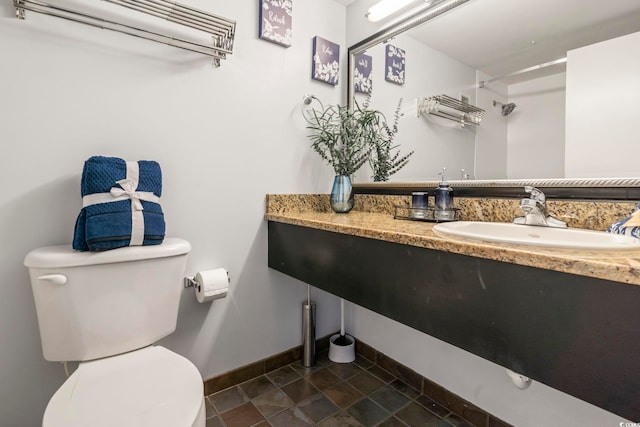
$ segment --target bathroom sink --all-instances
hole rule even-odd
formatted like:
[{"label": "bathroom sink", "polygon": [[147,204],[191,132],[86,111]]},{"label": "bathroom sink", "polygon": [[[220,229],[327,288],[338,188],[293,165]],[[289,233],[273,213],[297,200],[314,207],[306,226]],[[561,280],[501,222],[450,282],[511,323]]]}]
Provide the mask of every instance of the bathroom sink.
[{"label": "bathroom sink", "polygon": [[460,221],[458,222],[441,223],[434,226],[433,231],[440,235],[454,236],[485,241],[517,244],[530,245],[554,248],[561,248],[585,250],[619,250],[640,249],[640,239],[622,235],[592,230],[544,227],[506,223]]}]

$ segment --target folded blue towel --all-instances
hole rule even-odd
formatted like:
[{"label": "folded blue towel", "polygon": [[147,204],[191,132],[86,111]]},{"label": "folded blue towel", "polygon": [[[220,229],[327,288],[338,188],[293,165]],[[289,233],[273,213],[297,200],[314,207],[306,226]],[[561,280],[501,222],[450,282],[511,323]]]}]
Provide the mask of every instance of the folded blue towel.
[{"label": "folded blue towel", "polygon": [[631,236],[636,238],[640,238],[640,226],[628,224],[631,219],[634,218],[634,219],[633,223],[637,224],[636,218],[633,217],[640,214],[640,213],[637,213],[640,208],[640,203],[637,207],[635,212],[630,216],[620,220],[608,227],[607,231],[611,233],[618,234],[623,234]]},{"label": "folded blue towel", "polygon": [[144,223],[141,245],[154,245],[162,243],[165,233],[165,225],[164,216],[158,199],[162,191],[162,176],[160,166],[156,161],[137,161],[138,178],[137,187],[129,188],[124,180],[128,178],[127,162],[123,159],[111,157],[93,156],[85,162],[82,175],[81,189],[84,205],[76,221],[73,243],[73,248],[82,251],[99,251],[128,246],[132,243],[132,216],[134,211],[138,210]]}]

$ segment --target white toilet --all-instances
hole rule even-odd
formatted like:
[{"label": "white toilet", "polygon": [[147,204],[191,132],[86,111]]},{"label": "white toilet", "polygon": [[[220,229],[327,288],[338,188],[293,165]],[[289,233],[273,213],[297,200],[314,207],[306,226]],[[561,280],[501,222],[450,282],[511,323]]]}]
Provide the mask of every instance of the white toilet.
[{"label": "white toilet", "polygon": [[196,367],[187,359],[153,343],[175,330],[186,258],[192,246],[183,240],[168,237],[160,246],[127,247],[101,252],[75,252],[68,246],[52,246],[32,250],[23,261],[29,269],[38,318],[44,358],[51,361],[80,361],[79,367],[56,392],[48,403],[43,419],[43,427],[204,427],[206,419],[202,378]]}]

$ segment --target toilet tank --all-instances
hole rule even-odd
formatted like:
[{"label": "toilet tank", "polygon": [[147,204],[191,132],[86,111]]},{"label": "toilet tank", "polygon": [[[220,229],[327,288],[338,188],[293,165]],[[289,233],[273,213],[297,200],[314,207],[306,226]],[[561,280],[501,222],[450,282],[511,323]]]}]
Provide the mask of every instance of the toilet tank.
[{"label": "toilet tank", "polygon": [[25,257],[24,264],[28,267],[35,301],[44,358],[51,361],[83,361],[115,355],[150,345],[175,330],[187,254],[191,248],[189,242],[175,238],[166,238],[161,245],[125,247],[102,252],[76,252],[69,245],[45,247],[33,250]]}]

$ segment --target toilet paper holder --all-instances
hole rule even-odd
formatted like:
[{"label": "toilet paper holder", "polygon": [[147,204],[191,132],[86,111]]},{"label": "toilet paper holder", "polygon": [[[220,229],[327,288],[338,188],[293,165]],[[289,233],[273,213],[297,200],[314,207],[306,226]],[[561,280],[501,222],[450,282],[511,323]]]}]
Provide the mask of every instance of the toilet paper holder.
[{"label": "toilet paper holder", "polygon": [[193,287],[195,291],[195,296],[199,303],[207,302],[226,297],[229,290],[230,278],[227,269],[219,268],[214,270],[198,272],[193,276],[184,277],[183,282],[184,288],[188,288]]},{"label": "toilet paper holder", "polygon": [[195,276],[185,276],[183,280],[184,288],[194,287],[197,286],[197,283],[194,279]]},{"label": "toilet paper holder", "polygon": [[[185,276],[183,280],[184,289],[185,288],[194,287],[198,286],[198,284],[195,280],[195,276]],[[227,273],[228,282],[230,285],[230,278],[228,272]]]}]

